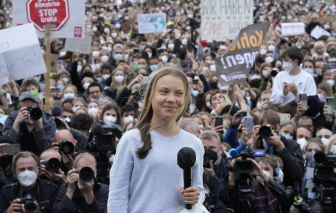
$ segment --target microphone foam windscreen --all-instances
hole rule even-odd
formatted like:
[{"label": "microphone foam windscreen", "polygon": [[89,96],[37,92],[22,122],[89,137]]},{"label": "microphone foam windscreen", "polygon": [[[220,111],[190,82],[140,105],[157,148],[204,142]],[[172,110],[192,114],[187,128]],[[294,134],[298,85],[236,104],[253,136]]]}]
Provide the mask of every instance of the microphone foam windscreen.
[{"label": "microphone foam windscreen", "polygon": [[194,150],[192,148],[188,147],[183,147],[185,148],[180,149],[177,155],[177,164],[183,169],[189,169],[194,166],[196,159],[196,154]]},{"label": "microphone foam windscreen", "polygon": [[321,151],[317,151],[314,155],[314,158],[317,163],[323,163],[325,161],[326,155],[325,153]]},{"label": "microphone foam windscreen", "polygon": [[229,152],[230,156],[234,158],[238,156],[238,151],[235,149],[233,148],[229,150]]},{"label": "microphone foam windscreen", "polygon": [[63,111],[61,107],[59,106],[54,106],[51,110],[51,115],[55,117],[57,116],[61,116]]},{"label": "microphone foam windscreen", "polygon": [[91,129],[93,135],[99,135],[103,133],[103,129],[102,125],[98,124],[96,124],[92,127],[92,131]]}]

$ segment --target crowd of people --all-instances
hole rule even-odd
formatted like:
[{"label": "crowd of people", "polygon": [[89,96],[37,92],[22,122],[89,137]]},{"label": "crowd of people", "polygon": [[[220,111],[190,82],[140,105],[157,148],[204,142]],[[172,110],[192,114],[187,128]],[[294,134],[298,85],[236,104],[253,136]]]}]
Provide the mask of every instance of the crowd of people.
[{"label": "crowd of people", "polygon": [[[65,51],[65,38],[52,39],[51,53],[58,55],[57,72],[51,76],[50,85],[51,114],[45,113],[46,96],[45,92],[46,82],[43,74],[15,81],[10,77],[10,82],[0,86],[0,190],[0,212],[118,212],[179,212],[183,205],[200,203],[212,213],[241,212],[275,213],[285,212],[321,212],[321,183],[314,181],[315,152],[336,154],[336,124],[334,107],[336,103],[336,5],[334,1],[314,0],[263,0],[254,2],[253,13],[254,24],[265,23],[270,26],[246,81],[240,85],[220,85],[215,60],[227,53],[231,40],[201,40],[201,0],[159,0],[155,1],[123,0],[86,0],[85,33],[93,38],[91,54]],[[177,166],[176,157],[178,150],[186,145],[195,148],[197,159],[193,171],[194,186],[183,190],[183,170]],[[167,30],[162,34],[139,34],[137,14],[167,13]],[[108,142],[115,149],[93,151],[91,141],[99,140],[92,127],[97,124],[113,128],[107,134],[113,133]],[[13,11],[13,0],[0,0],[0,30],[12,27]],[[304,35],[286,37],[281,35],[281,23],[302,22],[306,26]],[[253,170],[243,176],[237,165],[242,162],[235,155],[244,156],[251,163]],[[318,38],[312,37],[311,32],[317,27],[323,27],[325,34]],[[7,153],[3,151],[12,144],[19,144],[17,153]],[[261,149],[265,150],[265,156],[255,157],[246,153]],[[45,39],[39,39],[42,53],[46,52]],[[329,205],[332,213],[336,211],[336,203],[332,199]],[[336,181],[334,177],[329,183],[335,187]],[[192,42],[197,44],[195,49],[189,47]],[[247,194],[243,187],[251,189]],[[271,133],[265,137],[267,128]],[[246,121],[253,121],[250,126]]]}]

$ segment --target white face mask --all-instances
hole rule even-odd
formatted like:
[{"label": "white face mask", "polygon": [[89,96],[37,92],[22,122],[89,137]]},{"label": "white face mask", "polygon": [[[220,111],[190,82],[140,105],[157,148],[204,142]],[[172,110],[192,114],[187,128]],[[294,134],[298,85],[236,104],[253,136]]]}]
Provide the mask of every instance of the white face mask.
[{"label": "white face mask", "polygon": [[117,119],[117,118],[111,115],[109,116],[104,116],[103,120],[106,125],[110,125],[111,127],[111,125],[116,123]]},{"label": "white face mask", "polygon": [[70,121],[72,120],[68,117],[67,116],[64,120],[68,123],[72,122]]},{"label": "white face mask", "polygon": [[182,38],[182,43],[183,45],[187,45],[188,41],[185,37],[183,40]]},{"label": "white face mask", "polygon": [[117,37],[117,33],[111,33],[111,35],[114,39],[115,38]]},{"label": "white face mask", "polygon": [[101,77],[97,77],[96,79],[99,83],[102,82],[103,78]]},{"label": "white face mask", "polygon": [[82,65],[78,65],[77,68],[77,72],[81,72],[82,68]]},{"label": "white face mask", "polygon": [[110,30],[108,28],[104,28],[104,31],[106,34],[110,32]]},{"label": "white face mask", "polygon": [[267,176],[272,178],[273,177],[270,173],[269,171],[264,171],[263,169],[263,173],[267,175]]},{"label": "white face mask", "polygon": [[327,83],[332,87],[335,85],[335,81],[331,79],[329,80],[327,80],[326,83]]},{"label": "white face mask", "polygon": [[205,61],[209,64],[211,64],[212,61],[211,60],[207,60]]},{"label": "white face mask", "polygon": [[210,69],[212,72],[216,72],[216,66],[217,65],[213,64],[211,66],[210,64]]},{"label": "white face mask", "polygon": [[129,56],[128,54],[125,54],[124,57],[125,60],[128,60]]},{"label": "white face mask", "polygon": [[73,107],[72,109],[74,113],[76,110],[80,108],[80,106],[76,107]]},{"label": "white face mask", "polygon": [[174,44],[169,44],[168,47],[170,49],[174,49]]},{"label": "white face mask", "polygon": [[103,62],[107,62],[109,58],[108,56],[104,55],[100,57],[102,58],[101,59]]},{"label": "white face mask", "polygon": [[120,28],[121,26],[118,22],[115,26],[116,28]]},{"label": "white face mask", "polygon": [[322,137],[321,140],[326,147],[328,145],[330,140],[324,137]]},{"label": "white face mask", "polygon": [[274,51],[275,47],[274,45],[269,45],[268,47],[268,51]]},{"label": "white face mask", "polygon": [[301,139],[297,139],[297,143],[300,145],[301,151],[304,151],[306,149],[307,143],[306,139],[304,138],[299,138]]},{"label": "white face mask", "polygon": [[260,52],[261,55],[266,55],[267,51],[266,49],[261,49]]},{"label": "white face mask", "polygon": [[108,74],[103,74],[102,76],[105,81],[107,79],[112,75]]},{"label": "white face mask", "polygon": [[40,82],[41,77],[39,76],[37,77],[32,77],[38,82]]},{"label": "white face mask", "polygon": [[267,59],[265,61],[268,63],[272,63],[273,61],[273,57],[269,56],[265,58]]},{"label": "white face mask", "polygon": [[98,108],[93,108],[95,107],[88,109],[88,114],[92,116],[95,116],[97,114],[98,110]]},{"label": "white face mask", "polygon": [[147,52],[148,56],[148,58],[151,58],[152,57],[152,53],[151,52]]},{"label": "white face mask", "polygon": [[66,55],[66,51],[63,51],[59,53],[59,57],[61,57],[65,55]]},{"label": "white face mask", "polygon": [[162,62],[165,63],[168,61],[168,57],[165,55],[164,54],[161,58]]},{"label": "white face mask", "polygon": [[124,124],[129,123],[127,122],[133,121],[133,116],[131,115],[128,116],[123,118],[123,120]]},{"label": "white face mask", "polygon": [[257,108],[261,108],[265,102],[260,102],[258,103],[257,104]]},{"label": "white face mask", "polygon": [[120,83],[124,80],[124,76],[120,75],[116,76],[115,77],[115,81],[119,83]]},{"label": "white face mask", "polygon": [[87,90],[90,84],[91,83],[84,83],[83,86],[84,89]]},{"label": "white face mask", "polygon": [[67,78],[61,78],[61,80],[62,80],[67,84],[69,81],[69,79]]},{"label": "white face mask", "polygon": [[275,177],[273,178],[281,182],[282,184],[284,176],[284,175],[283,171],[279,168],[279,176],[277,177]]},{"label": "white face mask", "polygon": [[99,57],[99,51],[94,51],[93,50],[92,55],[95,59],[98,55]]},{"label": "white face mask", "polygon": [[32,171],[27,170],[23,172],[18,175],[18,179],[21,185],[25,187],[28,187],[33,185],[36,181],[37,177],[37,173],[36,173]]},{"label": "white face mask", "polygon": [[212,109],[212,107],[210,101],[209,101],[207,102],[206,103],[206,107],[210,109]]},{"label": "white face mask", "polygon": [[195,111],[195,107],[196,108],[194,104],[190,104],[189,110],[190,108],[190,114],[191,114]]},{"label": "white face mask", "polygon": [[290,62],[288,62],[284,61],[283,63],[283,67],[282,65],[284,71],[288,72],[292,71],[294,67],[293,66]]}]

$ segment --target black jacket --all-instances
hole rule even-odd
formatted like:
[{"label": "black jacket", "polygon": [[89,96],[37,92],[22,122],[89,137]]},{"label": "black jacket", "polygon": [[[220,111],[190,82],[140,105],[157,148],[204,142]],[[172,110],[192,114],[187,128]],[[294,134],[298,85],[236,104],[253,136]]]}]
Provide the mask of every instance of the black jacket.
[{"label": "black jacket", "polygon": [[[41,179],[37,179],[37,183],[36,186],[31,190],[33,191],[35,195],[33,195],[39,205],[40,211],[42,213],[52,213],[53,211],[53,207],[58,191],[58,186],[48,181],[43,180]],[[3,187],[0,193],[0,212],[3,213],[7,212],[7,210],[14,200],[21,197],[19,194],[20,189],[20,185],[17,181],[16,183],[8,184]]]}]

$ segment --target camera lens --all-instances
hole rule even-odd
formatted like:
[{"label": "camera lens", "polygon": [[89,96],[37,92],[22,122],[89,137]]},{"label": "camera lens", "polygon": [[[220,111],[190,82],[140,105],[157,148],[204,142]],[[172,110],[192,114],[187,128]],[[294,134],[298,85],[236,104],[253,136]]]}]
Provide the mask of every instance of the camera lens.
[{"label": "camera lens", "polygon": [[42,116],[42,111],[38,108],[32,108],[30,111],[30,117],[34,120],[39,120]]},{"label": "camera lens", "polygon": [[104,147],[108,147],[110,143],[110,142],[109,138],[103,138],[101,142],[101,145]]},{"label": "camera lens", "polygon": [[323,170],[322,170],[321,174],[323,178],[328,178],[332,177],[334,172],[330,170],[326,169],[325,169]]},{"label": "camera lens", "polygon": [[91,182],[91,181],[94,177],[94,175],[93,170],[89,167],[83,167],[79,172],[79,178],[82,180],[86,182]]},{"label": "camera lens", "polygon": [[272,132],[272,130],[267,126],[262,126],[259,130],[259,134],[261,138],[267,138],[273,135]]},{"label": "camera lens", "polygon": [[60,143],[60,150],[65,154],[70,154],[74,152],[74,145],[70,142],[65,140],[61,142]]},{"label": "camera lens", "polygon": [[27,201],[26,201],[24,205],[25,209],[28,213],[32,213],[36,211],[37,207],[35,203],[33,201],[29,200]]},{"label": "camera lens", "polygon": [[60,166],[60,162],[59,161],[57,158],[52,158],[48,160],[47,165],[47,170],[55,172],[59,170]]}]

